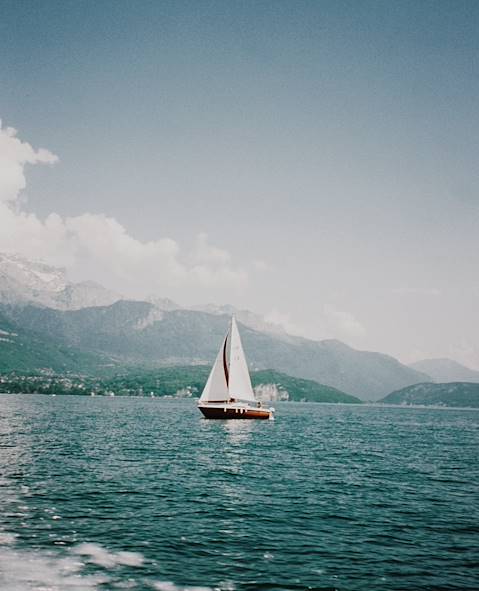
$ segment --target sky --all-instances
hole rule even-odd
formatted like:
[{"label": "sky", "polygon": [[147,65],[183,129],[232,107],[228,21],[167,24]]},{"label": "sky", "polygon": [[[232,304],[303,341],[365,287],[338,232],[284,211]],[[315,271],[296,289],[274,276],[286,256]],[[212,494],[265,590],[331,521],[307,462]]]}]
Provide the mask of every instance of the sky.
[{"label": "sky", "polygon": [[479,370],[479,2],[315,1],[236,2],[62,1],[35,2],[3,0],[0,30],[0,251],[13,251],[66,267],[72,280],[93,279],[130,297],[167,296],[181,304],[228,303],[260,313],[291,331],[314,339],[337,338],[357,348],[390,353],[404,362],[447,356]]}]

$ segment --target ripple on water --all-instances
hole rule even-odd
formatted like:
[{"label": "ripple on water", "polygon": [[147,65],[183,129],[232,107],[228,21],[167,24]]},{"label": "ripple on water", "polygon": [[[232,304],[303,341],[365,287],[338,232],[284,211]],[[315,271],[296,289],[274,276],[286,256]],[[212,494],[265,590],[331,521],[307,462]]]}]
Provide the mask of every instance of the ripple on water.
[{"label": "ripple on water", "polygon": [[13,591],[49,589],[54,591],[116,589],[181,591],[197,589],[241,591],[311,589],[370,590],[479,588],[478,482],[478,412],[288,404],[280,405],[275,422],[219,422],[202,420],[191,401],[24,396],[4,396],[0,416],[1,513],[0,518],[0,588]]}]

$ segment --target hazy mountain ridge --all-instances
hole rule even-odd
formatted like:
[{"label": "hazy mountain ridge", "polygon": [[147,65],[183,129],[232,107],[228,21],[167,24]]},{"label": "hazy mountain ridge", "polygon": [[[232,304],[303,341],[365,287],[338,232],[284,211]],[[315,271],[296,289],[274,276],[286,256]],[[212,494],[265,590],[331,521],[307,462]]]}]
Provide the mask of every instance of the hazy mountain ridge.
[{"label": "hazy mountain ridge", "polygon": [[285,337],[289,337],[284,328],[280,325],[269,322],[262,316],[248,310],[239,309],[229,304],[224,305],[208,304],[203,305],[198,305],[187,308],[193,311],[205,312],[209,314],[222,316],[223,315],[230,316],[234,314],[237,320],[244,325],[257,331],[269,333]]},{"label": "hazy mountain ridge", "polygon": [[[0,303],[13,305],[30,304],[66,311],[99,306],[107,306],[126,298],[120,294],[110,291],[94,281],[72,282],[68,280],[65,269],[26,258],[16,254],[0,253]],[[229,305],[208,304],[184,307],[169,299],[152,294],[143,300],[154,305],[159,318],[164,311],[189,310],[204,312],[214,315],[229,315],[234,314],[241,323],[254,329],[288,337],[283,327],[266,321],[261,315]],[[154,318],[155,313],[149,315]]]},{"label": "hazy mountain ridge", "polygon": [[471,369],[453,360],[445,358],[439,358],[437,359],[428,359],[409,364],[410,367],[418,371],[423,372],[430,376],[434,382],[444,383],[451,382],[479,382],[479,371]]},{"label": "hazy mountain ridge", "polygon": [[246,352],[252,369],[266,370],[272,368],[297,378],[310,379],[366,399],[375,400],[389,392],[408,385],[429,380],[429,376],[401,364],[394,358],[374,352],[358,351],[337,340],[315,341],[287,334],[282,327],[268,322],[260,315],[228,305],[220,306],[213,304],[183,308],[171,300],[153,296],[147,301],[126,300],[93,282],[72,283],[68,281],[65,270],[10,254],[0,254],[0,340],[0,370],[50,368],[57,370],[100,372],[107,366],[132,366],[157,367],[175,364],[211,364],[226,330],[232,312],[240,322]]},{"label": "hazy mountain ridge", "polygon": [[466,382],[453,382],[449,383],[421,383],[410,386],[391,393],[382,399],[381,402],[392,404],[411,405],[428,405],[452,407],[460,407],[479,408],[479,384]]},{"label": "hazy mountain ridge", "polygon": [[[155,319],[150,316],[155,313],[155,306],[147,302],[125,301],[121,300],[109,306],[89,308],[72,311],[63,311],[29,305],[17,306],[0,306],[0,310],[12,330],[24,338],[34,337],[36,343],[44,342],[54,353],[55,364],[59,363],[60,350],[78,351],[78,360],[71,359],[71,370],[99,371],[107,364],[154,367],[176,364],[211,364],[227,328],[229,317],[188,310],[164,311]],[[428,376],[402,365],[394,358],[377,353],[357,351],[338,341],[311,341],[298,337],[283,338],[242,326],[241,331],[245,350],[252,369],[274,369],[295,377],[314,380],[367,400],[375,400],[392,391],[411,384],[429,380]],[[9,363],[0,360],[0,365],[5,369],[14,369],[15,355],[21,352],[17,349],[9,352]],[[49,366],[42,356],[34,359],[32,369]]]}]

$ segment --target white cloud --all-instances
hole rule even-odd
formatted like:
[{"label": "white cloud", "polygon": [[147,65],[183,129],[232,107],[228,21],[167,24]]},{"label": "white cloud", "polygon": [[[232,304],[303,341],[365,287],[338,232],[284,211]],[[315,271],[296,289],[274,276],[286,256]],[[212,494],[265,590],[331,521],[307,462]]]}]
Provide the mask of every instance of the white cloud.
[{"label": "white cloud", "polygon": [[233,270],[231,267],[231,256],[227,251],[214,246],[210,244],[206,233],[199,233],[193,250],[189,257],[191,265],[191,273],[197,283],[204,286],[220,286],[224,284],[239,287],[246,284],[248,279],[247,273],[242,270]]},{"label": "white cloud", "polygon": [[226,251],[211,245],[208,241],[208,235],[205,233],[200,233],[197,238],[195,248],[192,254],[192,259],[193,263],[200,265],[206,264],[207,265],[220,266],[229,264],[231,259],[230,254]]},{"label": "white cloud", "polygon": [[392,293],[400,295],[409,295],[432,296],[437,296],[441,295],[440,289],[434,288],[410,287],[400,287],[392,289]]},{"label": "white cloud", "polygon": [[59,157],[44,149],[36,150],[27,143],[20,141],[12,128],[2,128],[0,123],[0,251],[17,252],[27,257],[41,259],[52,264],[65,266],[74,279],[94,279],[127,295],[141,296],[150,292],[160,292],[172,287],[199,288],[237,288],[246,284],[249,277],[245,271],[234,266],[228,252],[210,244],[206,234],[200,234],[192,252],[183,254],[176,240],[165,238],[143,242],[129,235],[126,229],[115,219],[101,214],[86,213],[73,217],[64,217],[52,212],[44,221],[33,213],[22,211],[20,196],[26,185],[25,164],[55,164]]},{"label": "white cloud", "polygon": [[366,332],[365,327],[349,312],[338,309],[336,306],[329,304],[325,304],[323,310],[326,320],[336,333],[336,331],[347,337],[356,337],[363,336]]},{"label": "white cloud", "polygon": [[282,327],[287,333],[294,335],[302,335],[305,331],[297,324],[292,320],[290,314],[283,312],[276,308],[271,309],[264,317],[265,322]]},{"label": "white cloud", "polygon": [[306,322],[299,323],[289,314],[274,307],[269,313],[265,315],[264,320],[269,323],[281,326],[287,333],[316,340],[339,338],[346,340],[346,342],[354,341],[366,334],[366,330],[362,323],[358,320],[350,313],[339,309],[335,306],[331,304],[319,305],[316,314],[308,317]]},{"label": "white cloud", "polygon": [[259,259],[255,260],[254,260],[252,264],[254,269],[259,272],[262,272],[271,271],[272,269],[271,265],[266,262],[266,261]]},{"label": "white cloud", "polygon": [[11,127],[2,128],[2,123],[0,118],[0,200],[8,202],[16,201],[21,190],[25,189],[26,181],[24,170],[26,164],[46,163],[53,164],[58,161],[58,157],[45,149],[34,150],[30,144],[21,141],[16,137],[17,131]]}]

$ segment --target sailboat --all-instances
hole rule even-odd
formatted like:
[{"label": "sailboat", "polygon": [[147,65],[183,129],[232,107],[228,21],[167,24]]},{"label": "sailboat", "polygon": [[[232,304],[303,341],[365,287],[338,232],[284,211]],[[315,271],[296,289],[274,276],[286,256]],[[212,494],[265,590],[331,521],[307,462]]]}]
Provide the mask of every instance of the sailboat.
[{"label": "sailboat", "polygon": [[233,315],[227,334],[224,339],[201,396],[198,402],[198,407],[206,419],[274,419],[274,409],[263,407],[261,403],[255,400],[247,364],[236,321]]}]

